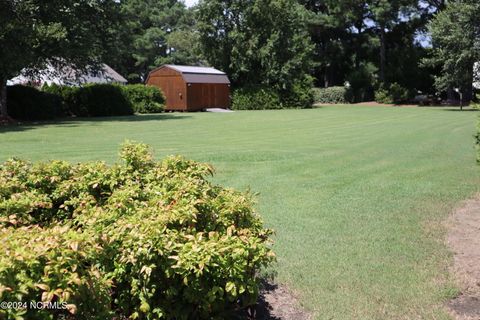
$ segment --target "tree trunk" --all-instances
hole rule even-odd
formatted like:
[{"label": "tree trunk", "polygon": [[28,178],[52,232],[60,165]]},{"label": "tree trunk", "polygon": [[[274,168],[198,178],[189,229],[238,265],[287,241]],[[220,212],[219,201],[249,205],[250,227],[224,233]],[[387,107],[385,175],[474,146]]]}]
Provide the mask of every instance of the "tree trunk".
[{"label": "tree trunk", "polygon": [[328,68],[328,67],[325,68],[324,77],[324,88],[328,88],[329,86]]},{"label": "tree trunk", "polygon": [[7,104],[7,80],[3,78],[0,78],[0,118],[3,118],[8,119]]},{"label": "tree trunk", "polygon": [[362,30],[363,22],[364,21],[360,21],[356,23],[357,33],[357,40],[355,44],[356,49],[355,62],[355,67],[357,71],[360,67],[360,64],[361,60],[359,56],[360,48],[361,44],[361,40],[363,29]]},{"label": "tree trunk", "polygon": [[385,78],[386,58],[386,39],[385,28],[382,24],[380,32],[380,74],[379,76],[381,83],[385,83]]}]

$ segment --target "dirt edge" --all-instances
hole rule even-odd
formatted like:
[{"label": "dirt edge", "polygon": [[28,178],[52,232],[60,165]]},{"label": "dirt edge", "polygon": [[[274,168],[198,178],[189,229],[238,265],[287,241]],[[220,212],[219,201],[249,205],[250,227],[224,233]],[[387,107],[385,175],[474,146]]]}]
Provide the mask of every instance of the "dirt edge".
[{"label": "dirt edge", "polygon": [[447,308],[452,316],[455,320],[476,320],[480,319],[480,193],[474,197],[462,203],[453,213],[450,217],[447,224],[447,237],[446,242],[453,254],[453,263],[451,267],[451,271],[454,276],[456,282],[461,291],[457,297],[447,302]]}]

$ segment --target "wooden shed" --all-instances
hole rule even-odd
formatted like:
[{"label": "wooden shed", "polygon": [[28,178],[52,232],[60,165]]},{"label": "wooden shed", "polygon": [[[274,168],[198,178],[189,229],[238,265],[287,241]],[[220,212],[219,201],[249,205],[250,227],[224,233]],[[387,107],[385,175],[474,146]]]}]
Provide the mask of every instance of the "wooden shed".
[{"label": "wooden shed", "polygon": [[208,108],[229,108],[230,104],[230,82],[227,76],[224,72],[212,68],[174,65],[165,65],[151,71],[147,79],[146,84],[156,86],[162,90],[166,97],[166,110],[171,111],[199,111]]}]

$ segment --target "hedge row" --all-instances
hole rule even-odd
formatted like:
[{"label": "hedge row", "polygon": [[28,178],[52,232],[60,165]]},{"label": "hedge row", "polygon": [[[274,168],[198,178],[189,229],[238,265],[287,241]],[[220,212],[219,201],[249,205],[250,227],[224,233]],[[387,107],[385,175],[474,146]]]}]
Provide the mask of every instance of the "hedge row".
[{"label": "hedge row", "polygon": [[41,120],[52,119],[63,114],[62,105],[62,99],[56,95],[40,91],[32,87],[29,87],[16,85],[7,87],[7,103],[9,115],[14,119],[25,120]]},{"label": "hedge row", "polygon": [[55,309],[0,309],[0,319],[55,319],[74,314],[76,319],[208,319],[225,316],[234,308],[251,305],[256,301],[259,285],[258,270],[272,261],[273,257],[269,243],[270,230],[264,229],[261,221],[252,208],[252,200],[250,195],[213,185],[206,178],[212,174],[212,167],[175,157],[156,163],[147,145],[126,143],[121,150],[122,163],[111,166],[98,162],[73,165],[61,161],[33,164],[18,160],[10,160],[0,166],[0,251],[9,253],[0,256],[0,301],[15,301],[22,304],[37,301],[56,303],[62,307]]},{"label": "hedge row", "polygon": [[237,89],[234,91],[232,99],[232,109],[237,110],[255,110],[278,109],[301,108],[311,108],[313,101],[313,93],[312,93],[310,84],[307,80],[306,82],[300,82],[294,85],[288,90],[284,91],[278,90],[272,87],[264,86],[249,86]]},{"label": "hedge row", "polygon": [[134,113],[158,113],[164,110],[165,98],[160,90],[154,87],[141,85],[129,85],[123,86],[107,84],[95,84],[79,87],[73,87],[53,85],[43,87],[41,91],[31,87],[17,86],[8,87],[7,94],[8,111],[13,118],[21,120],[42,120],[65,116],[91,117],[104,116],[117,116],[130,115]]}]

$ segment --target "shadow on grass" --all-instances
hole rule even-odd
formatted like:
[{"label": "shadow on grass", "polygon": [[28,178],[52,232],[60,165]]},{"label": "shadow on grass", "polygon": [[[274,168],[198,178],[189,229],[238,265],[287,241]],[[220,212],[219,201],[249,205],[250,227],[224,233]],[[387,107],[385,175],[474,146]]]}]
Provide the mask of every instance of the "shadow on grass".
[{"label": "shadow on grass", "polygon": [[228,318],[238,320],[284,320],[297,319],[308,320],[312,319],[312,315],[305,310],[302,309],[298,300],[286,286],[273,283],[264,279],[262,281],[260,293],[257,303],[254,307],[242,310],[236,313],[235,316]]},{"label": "shadow on grass", "polygon": [[454,109],[448,108],[450,109],[443,109],[443,111],[458,112],[476,112],[480,111],[480,110],[474,109],[466,109],[462,110],[458,109]]},{"label": "shadow on grass", "polygon": [[0,133],[25,131],[39,128],[44,126],[51,125],[67,128],[72,127],[78,127],[86,123],[95,124],[93,123],[112,122],[138,122],[159,121],[180,120],[192,117],[184,114],[183,114],[164,114],[133,115],[129,116],[101,117],[77,118],[63,118],[55,120],[37,121],[26,121],[3,125],[0,126]]}]

